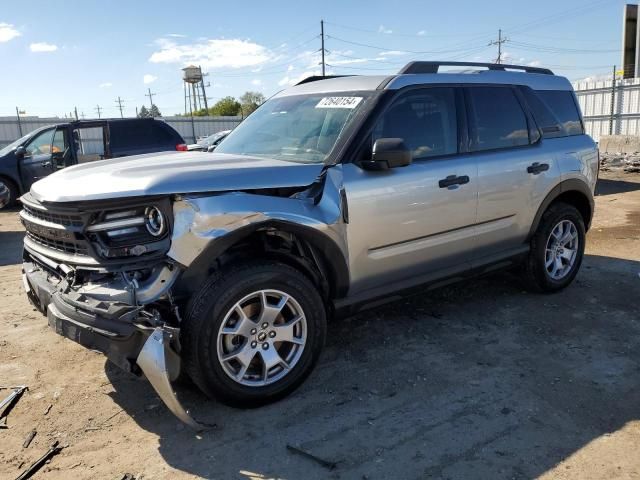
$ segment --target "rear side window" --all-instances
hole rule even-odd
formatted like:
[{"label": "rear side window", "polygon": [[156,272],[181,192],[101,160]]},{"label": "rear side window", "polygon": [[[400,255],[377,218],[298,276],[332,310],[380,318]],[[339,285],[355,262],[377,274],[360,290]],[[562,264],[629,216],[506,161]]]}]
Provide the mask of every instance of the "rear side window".
[{"label": "rear side window", "polygon": [[455,94],[454,88],[438,87],[410,91],[395,101],[379,120],[374,129],[372,137],[372,145],[378,138],[402,138],[406,146],[411,150],[413,159],[418,160],[431,157],[457,153],[457,124]]},{"label": "rear side window", "polygon": [[536,91],[537,95],[551,111],[560,123],[561,126],[566,136],[581,135],[584,133],[579,111],[575,101],[573,93],[570,91],[540,90]]},{"label": "rear side window", "polygon": [[472,87],[467,89],[470,106],[471,140],[471,150],[479,151],[517,147],[529,144],[529,134],[526,116],[512,88],[506,87]]},{"label": "rear side window", "polygon": [[135,148],[137,149],[152,146],[166,146],[172,149],[178,144],[183,143],[182,139],[175,134],[168,128],[156,121],[147,120],[137,121],[115,121],[110,123],[110,143],[112,150],[118,150]]},{"label": "rear side window", "polygon": [[566,134],[560,122],[552,112],[541,99],[538,94],[528,87],[523,87],[521,90],[538,126],[542,131],[543,138],[554,138],[566,136]]}]

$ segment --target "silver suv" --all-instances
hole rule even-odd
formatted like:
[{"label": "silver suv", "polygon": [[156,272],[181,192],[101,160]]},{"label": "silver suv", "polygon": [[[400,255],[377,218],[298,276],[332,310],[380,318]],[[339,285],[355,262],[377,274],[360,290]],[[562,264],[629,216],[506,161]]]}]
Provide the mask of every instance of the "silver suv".
[{"label": "silver suv", "polygon": [[[196,425],[180,405],[170,383],[181,373],[188,375],[203,392],[231,405],[254,406],[277,400],[294,390],[310,373],[325,342],[327,318],[356,312],[426,285],[434,286],[521,263],[528,283],[538,291],[555,292],[569,285],[579,270],[594,206],[593,194],[598,172],[598,151],[592,139],[587,136],[570,82],[546,69],[505,65],[413,62],[396,75],[311,78],[274,96],[236,128],[215,152],[165,153],[109,160],[67,168],[36,183],[23,198],[22,220],[27,231],[24,242],[24,285],[31,301],[45,314],[54,331],[89,348],[100,350],[123,369],[146,376],[170,409],[184,421]],[[441,66],[464,67],[463,71],[443,73]]]}]

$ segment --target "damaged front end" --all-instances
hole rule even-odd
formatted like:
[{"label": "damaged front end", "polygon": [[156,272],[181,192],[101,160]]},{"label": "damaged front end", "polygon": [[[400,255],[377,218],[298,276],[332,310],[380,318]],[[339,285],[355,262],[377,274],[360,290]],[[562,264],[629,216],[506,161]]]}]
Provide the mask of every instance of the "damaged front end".
[{"label": "damaged front end", "polygon": [[26,231],[23,258],[23,282],[29,299],[48,319],[48,323],[57,333],[90,349],[104,353],[110,361],[124,370],[138,375],[144,374],[163,401],[178,418],[196,429],[201,429],[180,404],[170,384],[180,373],[179,311],[170,291],[181,273],[181,267],[166,256],[170,243],[170,234],[173,215],[169,199],[151,199],[139,204],[109,204],[89,207],[83,210],[44,206],[27,194],[22,200],[25,209],[19,214]]}]

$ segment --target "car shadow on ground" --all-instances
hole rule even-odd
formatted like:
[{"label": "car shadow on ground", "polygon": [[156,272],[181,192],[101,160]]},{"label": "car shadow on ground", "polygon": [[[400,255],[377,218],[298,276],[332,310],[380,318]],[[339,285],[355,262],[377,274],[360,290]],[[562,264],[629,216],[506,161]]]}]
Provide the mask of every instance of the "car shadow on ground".
[{"label": "car shadow on ground", "polygon": [[[219,425],[217,429],[197,434],[182,426],[160,402],[148,383],[134,378],[107,364],[106,371],[115,389],[111,397],[144,429],[159,435],[159,451],[168,464],[181,471],[208,478],[425,478],[532,478],[541,475],[596,438],[622,428],[629,421],[640,419],[640,328],[636,307],[629,299],[638,297],[640,262],[587,255],[577,280],[567,289],[553,296],[526,293],[515,274],[501,273],[432,292],[427,292],[330,324],[326,349],[316,370],[300,389],[281,402],[254,410],[239,410],[208,400],[192,386],[181,385],[178,393],[197,419]],[[311,460],[288,452],[286,444],[298,446],[338,465],[333,473]]]},{"label": "car shadow on ground", "polygon": [[611,179],[599,179],[596,188],[596,195],[604,196],[609,195],[624,193],[640,190],[640,182],[632,182],[623,180]]},{"label": "car shadow on ground", "polygon": [[22,258],[22,240],[24,236],[24,231],[0,231],[0,266],[12,265],[20,263]]}]

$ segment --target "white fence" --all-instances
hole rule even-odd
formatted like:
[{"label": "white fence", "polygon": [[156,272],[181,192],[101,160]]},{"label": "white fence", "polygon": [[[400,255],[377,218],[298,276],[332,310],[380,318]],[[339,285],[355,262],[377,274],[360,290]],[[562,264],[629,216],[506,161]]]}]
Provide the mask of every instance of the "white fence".
[{"label": "white fence", "polygon": [[[610,80],[575,82],[574,87],[584,118],[587,133],[598,142],[602,135],[640,135],[640,79],[634,79],[616,80],[615,93]],[[614,96],[612,105],[612,92]]]},{"label": "white fence", "polygon": [[[197,138],[210,135],[219,131],[232,129],[242,121],[242,117],[193,117],[193,122],[191,117],[163,117],[162,119],[178,131],[187,143],[195,143]],[[34,130],[44,126],[69,122],[69,119],[54,117],[55,118],[22,117],[18,123],[17,117],[0,117],[0,148],[5,146],[26,134]]]}]

